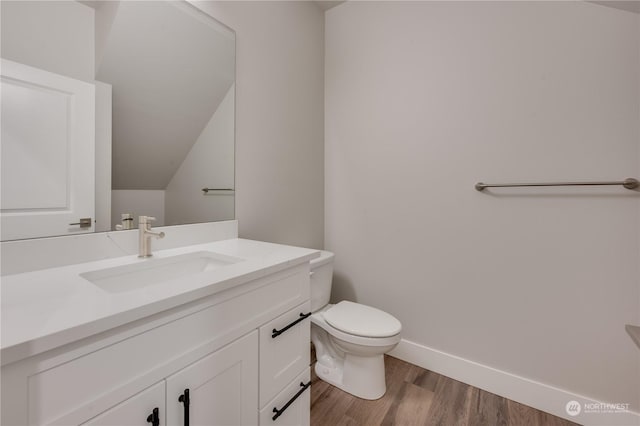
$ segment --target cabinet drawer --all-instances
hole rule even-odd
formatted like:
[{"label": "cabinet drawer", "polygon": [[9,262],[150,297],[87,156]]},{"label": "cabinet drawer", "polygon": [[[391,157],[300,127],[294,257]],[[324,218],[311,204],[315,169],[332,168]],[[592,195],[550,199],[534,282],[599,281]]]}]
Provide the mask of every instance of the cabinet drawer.
[{"label": "cabinet drawer", "polygon": [[156,408],[157,410],[159,422],[159,426],[165,426],[167,423],[165,417],[165,383],[162,381],[132,397],[83,424],[83,426],[111,426],[115,425],[124,426],[136,426],[145,425],[152,426],[149,417]]},{"label": "cabinet drawer", "polygon": [[211,296],[203,305],[202,309],[123,340],[93,352],[31,375],[27,378],[28,394],[28,423],[33,425],[46,424],[79,424],[91,418],[171,374],[208,353],[255,329],[267,320],[308,299],[309,295],[308,265],[300,265]]},{"label": "cabinet drawer", "polygon": [[[282,426],[286,425],[295,426],[308,426],[310,423],[310,395],[311,393],[310,385],[310,369],[308,366],[305,371],[288,384],[283,390],[260,411],[260,426]],[[279,415],[274,419],[277,414]]]},{"label": "cabinet drawer", "polygon": [[260,327],[260,407],[264,407],[280,390],[310,365],[310,320],[307,316],[310,312],[310,302],[305,302],[268,323]]}]

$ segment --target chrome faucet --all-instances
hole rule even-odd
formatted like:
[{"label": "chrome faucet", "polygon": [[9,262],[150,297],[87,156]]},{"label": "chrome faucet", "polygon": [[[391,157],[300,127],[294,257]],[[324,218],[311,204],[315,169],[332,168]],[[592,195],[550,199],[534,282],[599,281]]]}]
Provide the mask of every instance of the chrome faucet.
[{"label": "chrome faucet", "polygon": [[138,223],[139,221],[139,253],[138,257],[144,258],[152,256],[151,249],[151,243],[150,241],[151,237],[161,239],[159,238],[164,238],[165,234],[164,232],[151,232],[151,222],[155,220],[155,217],[145,216],[139,216]]}]

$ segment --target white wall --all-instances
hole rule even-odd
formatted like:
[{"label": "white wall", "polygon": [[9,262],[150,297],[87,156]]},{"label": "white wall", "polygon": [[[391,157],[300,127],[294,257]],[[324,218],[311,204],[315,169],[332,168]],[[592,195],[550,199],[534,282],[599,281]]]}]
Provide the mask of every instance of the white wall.
[{"label": "white wall", "polygon": [[[236,217],[240,223],[241,237],[319,248],[323,246],[324,233],[323,104],[324,13],[312,2],[199,2],[194,3],[237,32],[236,76],[237,85],[236,100]],[[83,38],[72,30],[72,38],[79,42],[89,41],[93,45],[93,28],[91,34]],[[92,12],[91,8],[79,5]]]},{"label": "white wall", "polygon": [[134,227],[138,227],[138,216],[142,215],[155,217],[157,219],[153,222],[153,226],[165,226],[165,190],[112,190],[111,216],[112,230],[115,230],[115,225],[121,223],[121,214],[126,213],[134,214]]},{"label": "white wall", "polygon": [[102,232],[112,230],[111,211],[111,194],[112,170],[111,166],[112,148],[112,86],[108,84],[95,81],[96,95],[96,114],[95,179],[95,195],[96,203],[95,214],[96,218],[95,227],[96,232]]},{"label": "white wall", "polygon": [[165,190],[165,225],[229,220],[234,218],[234,193],[227,191],[215,191],[203,196],[202,187],[215,188],[234,189],[234,115],[235,111],[234,97],[235,85],[232,85],[227,94],[217,109],[170,181]]},{"label": "white wall", "polygon": [[635,14],[584,2],[349,2],[327,11],[325,71],[325,240],[326,248],[336,253],[334,299],[351,299],[382,308],[401,319],[406,340],[550,386],[607,402],[629,403],[634,410],[640,409],[640,354],[624,331],[624,323],[640,324],[639,217],[639,192],[620,188],[496,189],[481,193],[473,189],[475,182],[610,180],[639,177],[640,97],[639,17]]},{"label": "white wall", "polygon": [[312,2],[259,2],[196,2],[196,4],[236,31],[236,218],[239,222],[240,237],[317,248],[323,247],[324,184],[323,163],[323,99],[324,13]]},{"label": "white wall", "polygon": [[28,65],[81,80],[92,82],[94,78],[94,9],[73,1],[2,1],[0,5],[2,12],[1,24],[2,32],[1,48],[2,57]]}]

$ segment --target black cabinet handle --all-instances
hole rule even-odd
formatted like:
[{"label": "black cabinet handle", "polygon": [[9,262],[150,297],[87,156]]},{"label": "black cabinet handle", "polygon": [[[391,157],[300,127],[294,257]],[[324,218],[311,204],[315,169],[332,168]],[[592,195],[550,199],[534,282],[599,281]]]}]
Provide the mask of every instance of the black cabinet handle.
[{"label": "black cabinet handle", "polygon": [[179,396],[178,401],[184,404],[184,426],[189,426],[189,404],[190,406],[189,388],[185,389],[183,394]]},{"label": "black cabinet handle", "polygon": [[273,412],[275,413],[271,420],[275,421],[280,415],[282,415],[289,406],[311,385],[311,381],[309,381],[309,382],[305,384],[302,382],[300,382],[301,389],[279,410],[275,407],[273,408]]},{"label": "black cabinet handle", "polygon": [[310,312],[306,314],[300,313],[300,318],[299,318],[285,327],[280,330],[278,330],[274,328],[272,331],[272,338],[274,338],[278,336],[305,319],[311,315],[311,312]]},{"label": "black cabinet handle", "polygon": [[152,414],[149,415],[146,420],[154,426],[159,426],[159,410],[157,407],[153,409]]}]

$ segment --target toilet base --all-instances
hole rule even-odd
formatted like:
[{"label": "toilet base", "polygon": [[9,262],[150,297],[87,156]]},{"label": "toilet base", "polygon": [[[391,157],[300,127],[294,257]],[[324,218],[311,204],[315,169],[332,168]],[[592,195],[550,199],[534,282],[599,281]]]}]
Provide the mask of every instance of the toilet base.
[{"label": "toilet base", "polygon": [[386,392],[385,372],[384,363],[384,355],[379,355],[363,357],[345,353],[345,357],[330,367],[317,362],[314,368],[317,375],[320,379],[343,390],[344,391],[362,399],[373,400],[381,398]]}]

